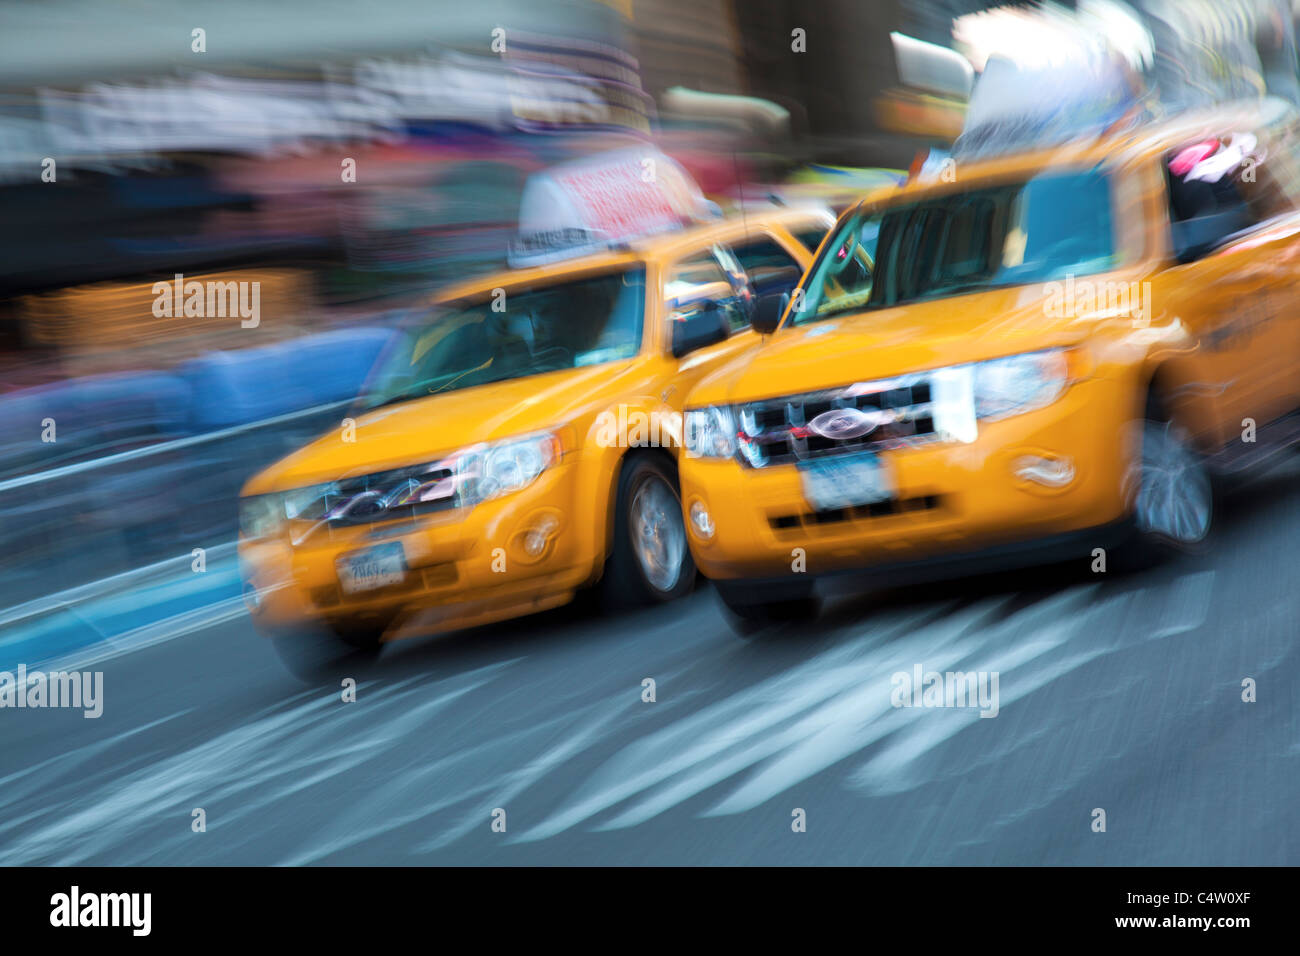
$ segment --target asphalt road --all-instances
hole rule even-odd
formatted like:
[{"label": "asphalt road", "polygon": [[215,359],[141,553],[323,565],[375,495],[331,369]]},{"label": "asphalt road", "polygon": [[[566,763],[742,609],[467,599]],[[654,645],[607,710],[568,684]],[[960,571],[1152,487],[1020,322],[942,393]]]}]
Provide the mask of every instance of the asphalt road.
[{"label": "asphalt road", "polygon": [[[305,687],[289,677],[237,608],[197,616],[184,634],[104,658],[104,714],[96,720],[57,710],[0,710],[0,864],[1300,864],[1300,458],[1292,458],[1225,500],[1209,549],[1136,575],[1092,574],[1085,563],[859,596],[830,606],[820,621],[746,641],[733,635],[707,587],[675,606],[611,618],[572,608],[476,631],[392,644],[377,663],[356,670],[357,700],[344,703],[338,686]],[[892,674],[922,669],[998,672],[998,716],[982,719],[977,708],[892,707]],[[1244,678],[1256,681],[1257,702],[1242,702]],[[191,830],[195,807],[206,813],[206,833]],[[656,681],[656,701],[642,701],[643,679]],[[1095,807],[1106,811],[1106,832],[1093,832]],[[806,814],[806,833],[791,829],[795,809]],[[492,829],[495,808],[505,810],[505,833]]]}]

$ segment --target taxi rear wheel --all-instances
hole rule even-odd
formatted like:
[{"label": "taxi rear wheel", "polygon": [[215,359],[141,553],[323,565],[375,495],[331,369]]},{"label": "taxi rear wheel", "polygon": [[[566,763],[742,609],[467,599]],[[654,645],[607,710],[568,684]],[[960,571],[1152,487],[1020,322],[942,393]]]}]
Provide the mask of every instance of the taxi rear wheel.
[{"label": "taxi rear wheel", "polygon": [[1129,549],[1128,563],[1138,566],[1148,565],[1172,554],[1194,548],[1204,542],[1211,530],[1214,510],[1214,489],[1208,470],[1185,430],[1161,412],[1158,403],[1151,401],[1140,431],[1141,453],[1129,476],[1129,493],[1132,499],[1132,515],[1137,539]]},{"label": "taxi rear wheel", "polygon": [[686,595],[693,588],[696,571],[687,543],[675,468],[657,456],[637,455],[624,461],[617,489],[613,547],[602,582],[602,604],[610,609],[663,603]]}]

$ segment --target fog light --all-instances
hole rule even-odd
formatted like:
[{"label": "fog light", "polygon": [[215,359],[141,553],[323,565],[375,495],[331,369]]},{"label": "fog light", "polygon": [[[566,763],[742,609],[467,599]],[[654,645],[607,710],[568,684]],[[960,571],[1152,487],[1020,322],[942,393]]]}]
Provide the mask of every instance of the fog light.
[{"label": "fog light", "polygon": [[555,532],[558,524],[554,517],[546,515],[530,530],[524,535],[523,547],[527,555],[531,557],[538,557],[545,551],[552,536]]},{"label": "fog light", "polygon": [[702,502],[694,501],[690,508],[690,518],[692,525],[699,536],[705,539],[711,538],[715,530],[713,519],[707,509]]},{"label": "fog light", "polygon": [[1017,478],[1051,488],[1061,488],[1072,482],[1075,477],[1075,469],[1070,459],[1039,456],[1023,456],[1014,462],[1014,473]]}]

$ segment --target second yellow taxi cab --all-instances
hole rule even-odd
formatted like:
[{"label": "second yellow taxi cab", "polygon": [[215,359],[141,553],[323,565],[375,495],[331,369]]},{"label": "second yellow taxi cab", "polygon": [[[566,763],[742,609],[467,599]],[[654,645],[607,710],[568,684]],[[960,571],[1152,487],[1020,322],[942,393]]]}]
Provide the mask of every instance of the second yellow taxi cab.
[{"label": "second yellow taxi cab", "polygon": [[760,301],[753,321],[766,343],[704,377],[689,396],[681,484],[692,552],[740,626],[809,615],[833,579],[864,585],[1074,557],[1103,572],[1107,559],[1203,542],[1211,529],[1214,473],[1234,471],[1300,439],[1300,183],[1294,114],[1275,103],[1231,108],[1006,156],[956,163],[945,176],[915,182],[845,213],[825,241],[804,283],[790,297]]},{"label": "second yellow taxi cab", "polygon": [[701,376],[759,342],[747,326],[756,297],[794,289],[834,216],[824,209],[765,207],[728,218],[711,217],[686,174],[666,157],[634,149],[554,169],[526,186],[513,268],[444,290],[428,314],[401,330],[349,418],[337,429],[256,475],[242,491],[240,555],[252,619],[290,654],[326,631],[355,646],[372,647],[396,637],[485,623],[561,605],[581,589],[599,584],[608,604],[652,603],[679,597],[692,587],[695,571],[685,539],[677,478],[681,409],[686,392]]}]

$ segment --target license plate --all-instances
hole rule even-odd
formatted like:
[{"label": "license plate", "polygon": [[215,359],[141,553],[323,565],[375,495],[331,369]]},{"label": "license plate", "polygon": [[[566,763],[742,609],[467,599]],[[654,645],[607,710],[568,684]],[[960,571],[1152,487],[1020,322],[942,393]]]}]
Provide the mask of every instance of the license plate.
[{"label": "license plate", "polygon": [[393,542],[343,556],[338,559],[336,567],[342,588],[346,593],[356,593],[388,587],[403,582],[407,571],[401,542]]},{"label": "license plate", "polygon": [[799,467],[805,499],[817,511],[830,511],[879,502],[894,497],[894,487],[889,471],[875,454],[865,452],[817,459],[801,463]]}]

